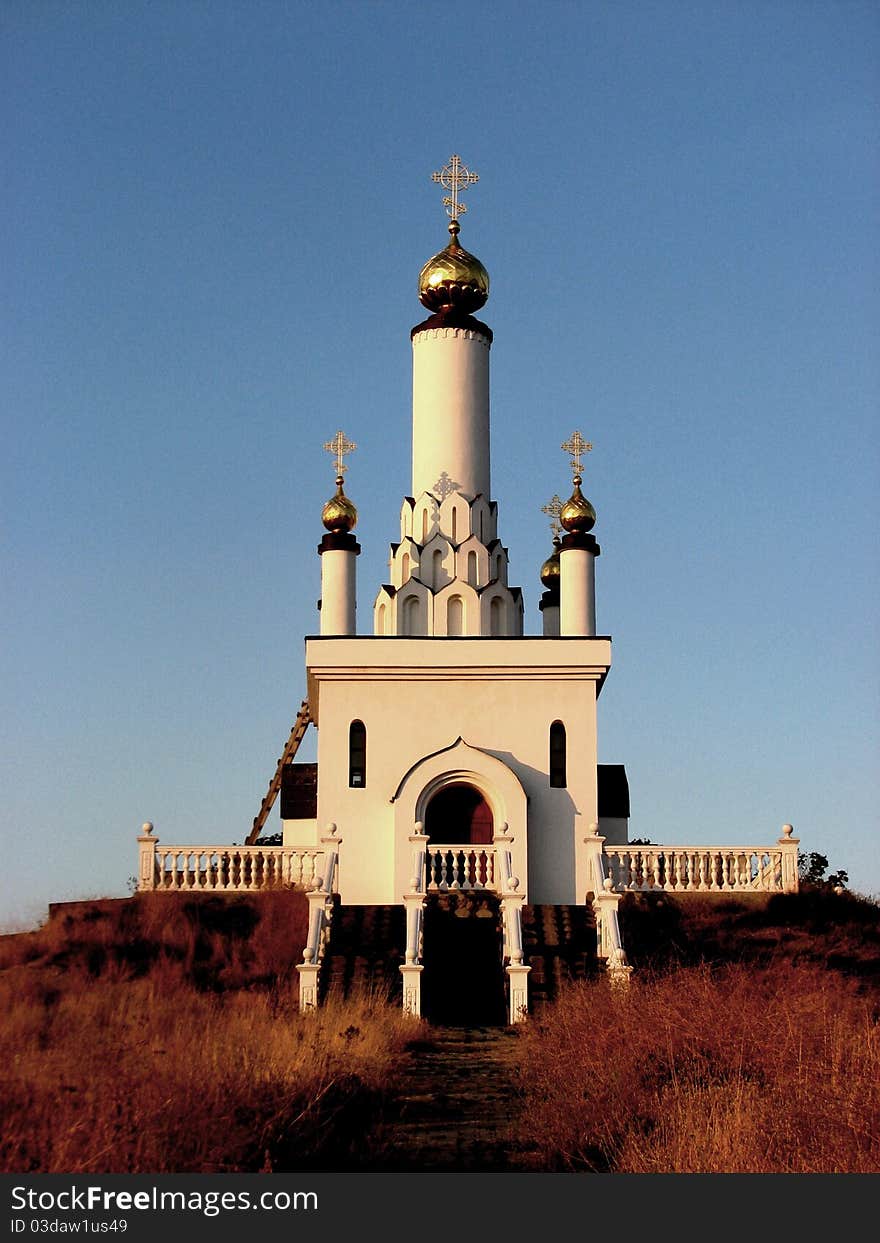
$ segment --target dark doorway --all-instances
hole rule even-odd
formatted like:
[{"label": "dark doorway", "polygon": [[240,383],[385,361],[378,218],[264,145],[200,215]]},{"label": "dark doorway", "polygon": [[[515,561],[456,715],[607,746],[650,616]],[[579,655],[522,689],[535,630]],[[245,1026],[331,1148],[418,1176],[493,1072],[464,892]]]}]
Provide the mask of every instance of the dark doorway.
[{"label": "dark doorway", "polygon": [[500,902],[492,893],[469,894],[451,893],[429,897],[425,912],[423,936],[422,1014],[432,1023],[451,1026],[493,1026],[506,1024],[505,980],[502,962],[502,939]]},{"label": "dark doorway", "polygon": [[462,783],[443,787],[431,800],[426,811],[425,830],[432,843],[447,844],[490,844],[493,840],[494,825],[492,812],[483,795],[472,786]]}]

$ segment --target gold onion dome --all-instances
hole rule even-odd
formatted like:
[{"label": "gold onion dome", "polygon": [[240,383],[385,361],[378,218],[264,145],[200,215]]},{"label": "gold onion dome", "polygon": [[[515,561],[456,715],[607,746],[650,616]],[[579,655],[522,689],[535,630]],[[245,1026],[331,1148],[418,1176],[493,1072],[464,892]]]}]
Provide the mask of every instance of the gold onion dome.
[{"label": "gold onion dome", "polygon": [[462,248],[458,242],[459,225],[457,220],[451,220],[449,229],[452,239],[448,246],[429,260],[422,269],[419,276],[419,297],[423,305],[433,312],[456,309],[468,314],[482,307],[487,302],[489,291],[489,275],[479,259]]},{"label": "gold onion dome", "polygon": [[550,557],[543,563],[540,573],[540,580],[546,589],[551,590],[559,587],[560,573],[560,563],[559,559],[560,547],[560,541],[557,536],[553,541],[554,550]]},{"label": "gold onion dome", "polygon": [[583,496],[580,487],[583,478],[578,474],[574,475],[574,490],[571,496],[563,505],[560,511],[559,518],[561,524],[569,533],[585,533],[590,531],[596,520],[596,513],[591,503]]},{"label": "gold onion dome", "polygon": [[343,478],[341,474],[336,478],[337,490],[336,494],[325,503],[322,512],[322,521],[325,527],[332,533],[346,533],[351,531],[357,523],[357,510],[354,504],[345,495],[343,491]]}]

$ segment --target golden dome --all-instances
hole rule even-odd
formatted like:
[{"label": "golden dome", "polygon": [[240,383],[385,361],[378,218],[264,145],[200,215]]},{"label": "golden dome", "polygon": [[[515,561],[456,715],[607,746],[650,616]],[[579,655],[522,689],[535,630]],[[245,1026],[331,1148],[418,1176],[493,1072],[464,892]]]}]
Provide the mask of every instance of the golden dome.
[{"label": "golden dome", "polygon": [[596,520],[596,513],[591,503],[582,495],[580,487],[582,480],[579,474],[574,475],[574,490],[571,497],[564,503],[560,511],[559,520],[566,531],[574,533],[585,533],[591,530]]},{"label": "golden dome", "polygon": [[543,563],[540,573],[540,579],[545,588],[551,590],[558,587],[560,576],[560,564],[559,559],[560,541],[557,536],[553,541],[554,550],[550,557]]},{"label": "golden dome", "polygon": [[459,230],[458,222],[454,219],[448,227],[453,239],[447,247],[429,260],[422,269],[419,276],[419,297],[423,305],[433,312],[454,308],[469,314],[486,304],[489,292],[489,276],[481,261],[458,245],[457,237]]},{"label": "golden dome", "polygon": [[335,533],[346,533],[351,531],[357,523],[357,510],[354,504],[343,494],[343,478],[340,474],[336,479],[337,491],[335,495],[327,501],[322,510],[322,522],[329,531]]}]

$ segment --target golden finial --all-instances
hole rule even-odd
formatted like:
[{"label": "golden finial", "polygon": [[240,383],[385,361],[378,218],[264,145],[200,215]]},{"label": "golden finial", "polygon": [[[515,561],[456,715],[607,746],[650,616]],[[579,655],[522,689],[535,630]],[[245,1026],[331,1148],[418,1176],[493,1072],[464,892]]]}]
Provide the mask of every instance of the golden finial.
[{"label": "golden finial", "polygon": [[327,501],[322,510],[322,522],[329,531],[335,533],[346,533],[351,531],[357,523],[357,508],[343,492],[343,473],[347,468],[343,458],[358,447],[347,438],[342,431],[338,430],[334,437],[323,445],[325,450],[333,454],[336,471],[337,493]]},{"label": "golden finial", "polygon": [[432,181],[451,191],[451,194],[443,198],[443,204],[451,220],[449,231],[454,235],[458,233],[458,218],[467,212],[467,206],[459,200],[459,194],[479,180],[479,176],[462,165],[459,155],[453,153],[448,164],[443,169],[432,174]]},{"label": "golden finial", "polygon": [[581,456],[585,453],[590,452],[593,447],[591,443],[584,440],[579,430],[575,430],[569,440],[562,443],[561,448],[571,455],[571,465],[574,475],[581,475],[582,469]]},{"label": "golden finial", "polygon": [[336,471],[337,475],[342,475],[348,468],[344,461],[344,457],[354,451],[358,447],[355,443],[348,440],[342,431],[338,430],[333,439],[325,443],[323,447],[327,451],[334,454]]},{"label": "golden finial", "polygon": [[596,512],[591,503],[583,496],[580,486],[582,482],[581,470],[582,466],[581,459],[582,455],[592,450],[592,444],[584,440],[580,432],[575,430],[569,440],[560,445],[562,449],[571,455],[574,489],[572,495],[562,506],[559,516],[560,524],[567,532],[583,534],[591,530],[596,520]]},{"label": "golden finial", "polygon": [[560,562],[559,558],[561,542],[558,532],[553,539],[553,551],[551,555],[543,564],[540,571],[540,580],[546,589],[551,590],[558,589],[560,574]]}]

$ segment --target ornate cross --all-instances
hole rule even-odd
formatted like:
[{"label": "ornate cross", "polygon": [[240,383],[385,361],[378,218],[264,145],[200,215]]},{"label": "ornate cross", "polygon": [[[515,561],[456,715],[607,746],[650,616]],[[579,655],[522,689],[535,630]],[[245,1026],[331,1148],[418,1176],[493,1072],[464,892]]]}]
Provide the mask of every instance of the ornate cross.
[{"label": "ornate cross", "polygon": [[561,524],[559,520],[559,516],[562,508],[562,502],[558,494],[554,494],[550,501],[542,507],[541,512],[549,516],[552,533],[554,537],[558,536],[561,529]]},{"label": "ornate cross", "polygon": [[580,475],[582,470],[581,455],[592,450],[592,444],[584,440],[580,432],[576,429],[568,441],[562,443],[561,448],[571,455],[571,466],[574,474]]},{"label": "ornate cross", "polygon": [[336,475],[341,476],[348,468],[344,461],[344,456],[354,451],[357,447],[355,443],[348,440],[342,431],[338,430],[333,439],[325,443],[323,449],[335,455]]},{"label": "ornate cross", "polygon": [[433,487],[432,491],[442,502],[448,495],[459,490],[460,484],[452,480],[446,471],[443,471]]},{"label": "ornate cross", "polygon": [[459,193],[464,191],[470,184],[476,183],[479,179],[478,174],[470,171],[461,164],[460,156],[453,154],[450,158],[450,163],[440,171],[435,171],[432,175],[432,181],[441,185],[446,189],[451,190],[451,196],[443,197],[443,204],[451,218],[455,220],[466,212],[467,208],[465,204],[459,202]]}]

